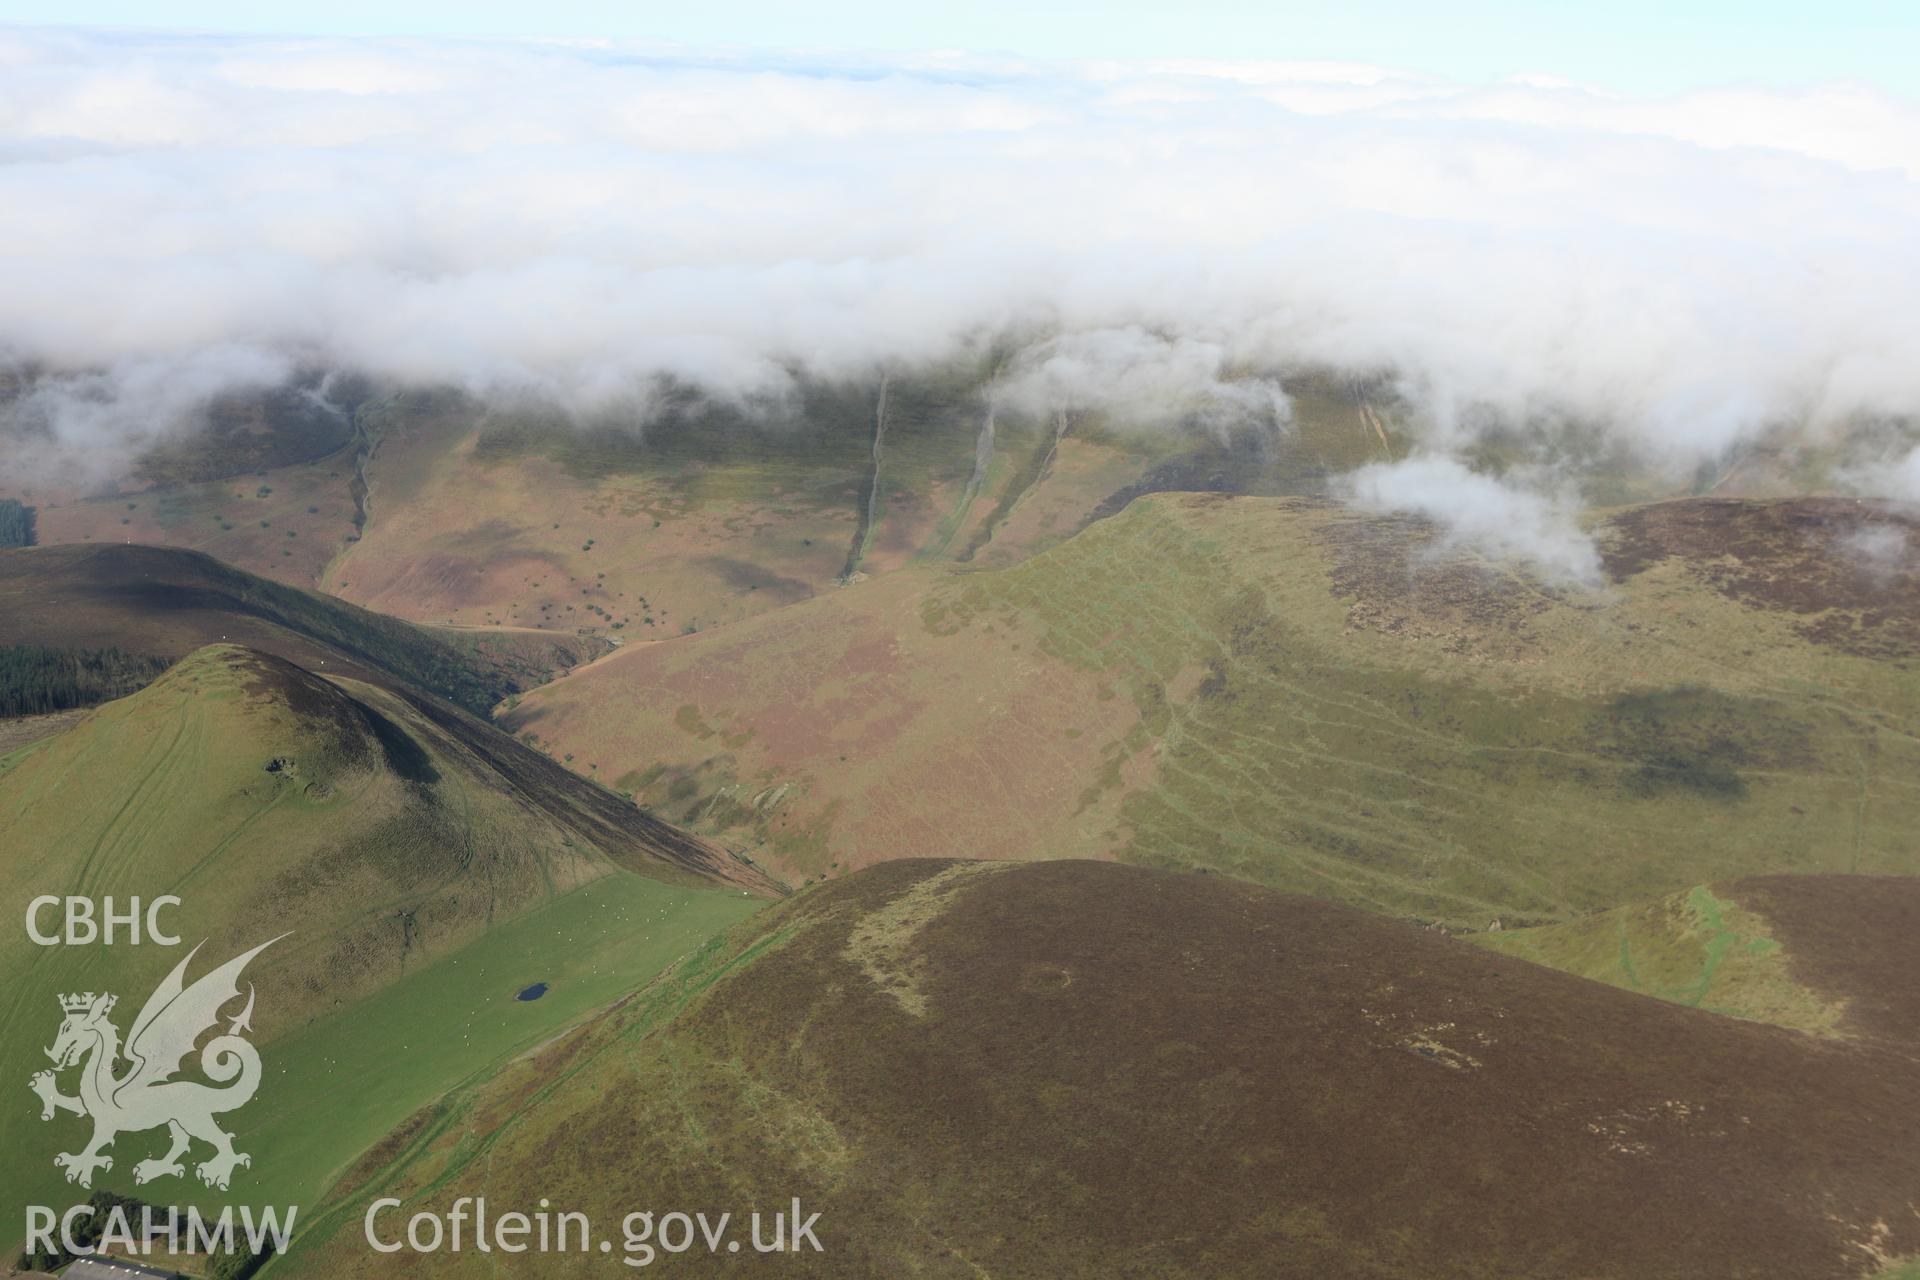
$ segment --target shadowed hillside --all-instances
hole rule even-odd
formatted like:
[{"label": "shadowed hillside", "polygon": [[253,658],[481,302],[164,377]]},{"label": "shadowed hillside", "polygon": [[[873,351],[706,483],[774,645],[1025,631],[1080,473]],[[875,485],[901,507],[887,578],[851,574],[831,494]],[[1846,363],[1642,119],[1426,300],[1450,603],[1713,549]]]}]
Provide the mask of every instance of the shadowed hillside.
[{"label": "shadowed hillside", "polygon": [[[1871,1044],[1840,1044],[1649,1000],[1350,909],[1229,881],[1086,863],[1024,865],[904,862],[813,890],[746,924],[630,1001],[413,1123],[431,1136],[369,1183],[356,1180],[290,1259],[290,1275],[341,1274],[365,1265],[359,1216],[373,1195],[405,1196],[405,1214],[483,1192],[493,1204],[552,1203],[587,1212],[604,1237],[632,1206],[770,1210],[796,1196],[820,1217],[821,1255],[729,1258],[729,1271],[847,1276],[1476,1277],[1613,1280],[1841,1280],[1920,1249],[1920,1080],[1911,1057]],[[381,1260],[394,1275],[598,1274],[600,1254],[516,1259],[438,1253]],[[713,1268],[700,1249],[654,1261],[668,1275]]]},{"label": "shadowed hillside", "polygon": [[0,551],[0,644],[35,644],[60,648],[115,647],[134,654],[176,658],[207,643],[242,643],[309,667],[432,691],[483,717],[499,700],[606,650],[604,645],[570,635],[431,630],[249,574],[197,552],[132,545],[46,547]]}]

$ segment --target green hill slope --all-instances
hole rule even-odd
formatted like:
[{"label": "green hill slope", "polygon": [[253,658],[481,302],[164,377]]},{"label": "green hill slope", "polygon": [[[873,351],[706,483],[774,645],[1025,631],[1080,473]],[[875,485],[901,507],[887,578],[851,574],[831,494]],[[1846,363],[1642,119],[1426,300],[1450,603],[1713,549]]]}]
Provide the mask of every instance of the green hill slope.
[{"label": "green hill slope", "polygon": [[1750,873],[1811,871],[1910,874],[1920,869],[1909,836],[1920,815],[1920,640],[1908,602],[1920,598],[1913,573],[1857,563],[1847,541],[1868,523],[1904,532],[1909,518],[1849,502],[1683,502],[1628,509],[1597,524],[1612,580],[1597,589],[1566,589],[1476,557],[1418,519],[1369,516],[1321,501],[1172,495],[1143,498],[1046,553],[1002,571],[897,574],[712,633],[624,651],[526,697],[501,723],[655,806],[808,877],[904,855],[1107,856],[1159,867],[1210,870],[1469,928],[1563,919]]},{"label": "green hill slope", "polygon": [[[617,1251],[625,1213],[787,1211],[793,1197],[819,1216],[820,1254],[725,1257],[728,1273],[872,1276],[1080,1276],[1692,1280],[1702,1277],[1850,1277],[1920,1247],[1920,1083],[1910,1057],[1881,1046],[1836,1043],[1649,1000],[1350,909],[1225,880],[1087,863],[1029,865],[905,862],[814,889],[743,925],[606,1015],[413,1120],[397,1160],[351,1178],[283,1269],[291,1277],[356,1273],[371,1264],[360,1223],[374,1197],[399,1197],[380,1229],[483,1193],[493,1214],[540,1205],[583,1212]],[[600,1275],[611,1263],[598,1251],[507,1257],[468,1250],[379,1258],[382,1275]],[[650,1258],[664,1274],[701,1274],[717,1265],[701,1246]]]},{"label": "green hill slope", "polygon": [[[620,992],[607,975],[660,966],[761,902],[751,873],[712,848],[654,820],[442,704],[351,680],[324,680],[277,658],[231,645],[199,649],[142,692],[98,708],[73,727],[0,759],[0,908],[18,923],[36,896],[112,898],[119,909],[169,893],[183,900],[164,920],[185,945],[35,946],[18,927],[0,936],[0,963],[10,980],[0,1007],[0,1075],[25,1082],[61,1021],[56,996],[81,990],[118,992],[127,1018],[191,945],[206,941],[194,974],[285,933],[247,972],[261,996],[252,1024],[276,1068],[243,1129],[260,1154],[265,1187],[307,1194],[409,1111],[477,1068]],[[68,1204],[51,1157],[77,1139],[24,1103],[6,1110],[1,1198],[12,1221],[21,1202]],[[129,1135],[116,1149],[116,1190],[131,1191],[130,1170],[155,1135]],[[553,997],[512,1011],[512,994],[531,981],[551,981]],[[205,1194],[196,1183],[160,1194]],[[58,908],[38,919],[57,932]]]}]

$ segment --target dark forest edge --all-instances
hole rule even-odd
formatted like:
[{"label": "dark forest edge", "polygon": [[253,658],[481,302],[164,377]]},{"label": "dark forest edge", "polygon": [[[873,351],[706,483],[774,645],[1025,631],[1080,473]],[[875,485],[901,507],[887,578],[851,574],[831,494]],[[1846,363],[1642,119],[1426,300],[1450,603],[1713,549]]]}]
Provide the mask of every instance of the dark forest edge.
[{"label": "dark forest edge", "polygon": [[167,670],[170,659],[130,653],[112,647],[101,649],[59,649],[33,645],[0,646],[0,717],[35,715],[89,707],[129,695],[147,686]]},{"label": "dark forest edge", "polygon": [[34,546],[36,539],[36,509],[12,498],[0,499],[0,548]]}]

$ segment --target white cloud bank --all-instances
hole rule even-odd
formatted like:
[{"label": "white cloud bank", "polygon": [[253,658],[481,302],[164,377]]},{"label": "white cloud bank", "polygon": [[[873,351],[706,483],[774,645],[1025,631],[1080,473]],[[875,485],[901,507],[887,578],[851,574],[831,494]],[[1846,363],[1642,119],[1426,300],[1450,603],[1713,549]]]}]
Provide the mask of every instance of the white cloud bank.
[{"label": "white cloud bank", "polygon": [[1883,476],[1856,474],[1853,478],[1856,485],[1864,490],[1920,504],[1920,446],[1908,453]]},{"label": "white cloud bank", "polygon": [[1362,509],[1420,514],[1436,523],[1442,531],[1440,547],[1465,546],[1498,559],[1514,559],[1531,563],[1545,578],[1582,585],[1597,585],[1604,579],[1598,550],[1570,516],[1567,503],[1500,479],[1471,471],[1455,458],[1427,455],[1390,463],[1368,464],[1344,478],[1342,486],[1351,502]]},{"label": "white cloud bank", "polygon": [[1442,449],[1486,413],[1598,422],[1643,447],[1690,460],[1781,422],[1920,413],[1920,106],[1845,87],[1783,95],[1745,89],[1643,101],[1540,80],[1476,89],[1364,66],[1269,63],[1068,64],[947,56],[885,58],[592,44],[291,40],[0,31],[0,358],[97,375],[40,406],[68,442],[104,446],[214,385],[316,364],[485,390],[532,388],[581,406],[622,402],[662,371],[740,395],[779,395],[796,363],[832,375],[949,354],[974,336],[1013,329],[1057,335],[1019,364],[1020,393],[1165,397],[1182,386],[1221,411],[1284,408],[1251,374],[1310,362],[1392,376]]}]

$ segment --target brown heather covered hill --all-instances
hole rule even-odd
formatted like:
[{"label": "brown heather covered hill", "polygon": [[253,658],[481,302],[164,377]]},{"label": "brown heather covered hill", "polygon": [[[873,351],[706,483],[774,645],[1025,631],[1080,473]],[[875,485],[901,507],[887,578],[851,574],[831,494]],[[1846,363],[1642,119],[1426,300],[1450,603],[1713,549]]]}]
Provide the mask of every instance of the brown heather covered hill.
[{"label": "brown heather covered hill", "polygon": [[[587,1211],[606,1234],[633,1208],[735,1211],[800,1199],[820,1214],[821,1256],[659,1257],[660,1273],[867,1277],[1269,1277],[1449,1280],[1798,1280],[1889,1275],[1920,1251],[1920,1045],[1911,1002],[1877,995],[1911,983],[1900,953],[1874,945],[1875,930],[1910,929],[1920,898],[1911,880],[1873,884],[1880,910],[1843,883],[1767,882],[1780,937],[1811,940],[1804,980],[1838,1002],[1857,999],[1875,1035],[1817,1037],[1648,999],[1354,909],[1229,880],[1088,862],[1009,864],[900,861],[810,890],[751,920],[619,1006],[413,1120],[377,1163],[352,1172],[285,1265],[291,1275],[365,1274],[359,1219],[373,1196],[404,1196],[407,1213],[483,1193],[497,1212],[538,1202]],[[603,1255],[527,1258],[443,1253],[379,1259],[380,1275],[605,1275]]]},{"label": "brown heather covered hill", "polygon": [[1734,885],[1736,897],[1767,921],[1770,933],[1790,958],[1794,975],[1813,990],[1839,994],[1844,1001],[1843,1030],[1850,1035],[1905,1043],[1920,1051],[1920,879],[1860,877],[1754,877]]}]

